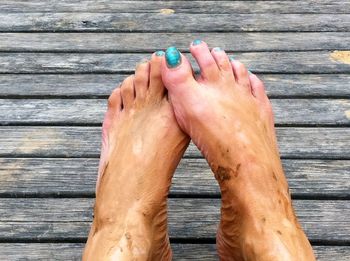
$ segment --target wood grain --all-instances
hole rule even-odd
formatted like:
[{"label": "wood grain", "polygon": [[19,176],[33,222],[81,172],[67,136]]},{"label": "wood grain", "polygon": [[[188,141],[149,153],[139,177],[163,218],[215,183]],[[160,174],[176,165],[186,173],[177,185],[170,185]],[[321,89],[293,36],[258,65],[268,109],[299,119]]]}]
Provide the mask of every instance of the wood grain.
[{"label": "wood grain", "polygon": [[[0,125],[35,123],[46,124],[63,124],[67,125],[72,124],[102,124],[103,117],[107,106],[107,100],[101,99],[70,99],[66,100],[62,99],[28,99],[24,100],[20,99],[2,99],[0,105]],[[345,113],[350,111],[350,99],[309,99],[276,99],[271,101],[275,116],[275,124],[301,125],[350,125],[350,117]]]},{"label": "wood grain", "polygon": [[[6,243],[2,243],[0,246],[0,259],[10,261],[16,261],[20,259],[40,261],[53,259],[58,260],[67,260],[76,261],[81,260],[82,251],[84,247],[84,243],[43,243],[39,244],[33,243],[14,243],[10,244]],[[213,244],[182,244],[172,243],[171,245],[173,252],[173,260],[177,261],[192,260],[196,261],[199,259],[205,261],[210,261],[219,260],[216,251],[216,246]],[[350,258],[350,246],[313,246],[314,251],[318,261],[348,261]]]},{"label": "wood grain", "polygon": [[[51,0],[39,1],[6,0],[1,2],[0,23],[0,125],[82,125],[86,126],[0,126],[0,260],[79,260],[92,218],[93,199],[100,144],[100,127],[92,127],[100,125],[108,94],[128,74],[133,73],[136,64],[143,58],[150,58],[150,53],[175,45],[184,53],[188,52],[189,42],[195,39],[206,40],[211,47],[219,46],[243,62],[266,83],[268,95],[272,98],[277,123],[294,127],[278,127],[277,132],[285,171],[288,178],[298,217],[313,243],[318,261],[350,260],[350,199],[350,175],[350,129],[343,126],[349,126],[350,66],[329,57],[334,50],[348,50],[350,38],[350,1],[219,1],[167,1]],[[192,143],[174,176],[169,203],[169,219],[170,233],[175,260],[218,260],[213,242],[219,218],[219,189],[208,166]],[[196,244],[178,243],[185,240]]]},{"label": "wood grain", "polygon": [[181,51],[188,51],[190,42],[195,39],[201,39],[207,42],[210,47],[220,46],[224,50],[233,52],[246,51],[295,51],[318,50],[345,50],[349,49],[350,33],[346,32],[333,32],[271,33],[181,33],[158,33],[153,33],[0,33],[0,51],[33,52],[97,52],[101,53],[106,52],[152,52],[174,45],[178,47]]},{"label": "wood grain", "polygon": [[72,1],[66,0],[58,2],[53,0],[39,1],[41,0],[27,1],[10,0],[2,4],[2,12],[12,13],[13,12],[91,12],[121,12],[136,13],[160,13],[162,9],[171,9],[176,13],[214,13],[218,14],[227,13],[329,13],[344,13],[349,12],[350,5],[348,1],[341,1],[331,2],[323,0],[313,1],[263,1],[220,1],[220,4],[215,3],[218,1],[118,1],[100,0],[96,1],[90,0],[85,0],[81,1],[77,0]]},{"label": "wood grain", "polygon": [[[76,74],[71,75],[49,74],[45,75],[39,74],[34,75],[0,74],[0,97],[21,97],[25,98],[28,97],[42,98],[49,97],[70,98],[74,97],[79,98],[93,98],[98,97],[106,99],[115,87],[128,76],[125,74]],[[258,74],[265,84],[267,94],[271,97],[279,97],[283,98],[296,97],[303,97],[330,98],[339,97],[350,98],[350,74],[310,74],[306,75],[298,74]]]},{"label": "wood grain", "polygon": [[[0,241],[13,240],[31,240],[35,241],[55,239],[59,241],[70,240],[86,240],[92,216],[93,199],[79,198],[3,198],[0,202],[0,228],[2,232],[0,236]],[[311,241],[326,241],[332,244],[342,242],[342,244],[350,242],[350,201],[340,200],[333,201],[313,200],[294,200],[293,203],[302,226]],[[183,239],[188,238],[210,238],[214,239],[220,215],[220,199],[171,198],[169,202],[169,233],[171,238]]]},{"label": "wood grain", "polygon": [[[151,54],[140,53],[136,54],[126,53],[107,54],[75,53],[0,53],[0,73],[112,73],[133,72],[137,63],[144,59],[149,59]],[[333,60],[329,51],[316,51],[312,52],[262,52],[240,53],[234,53],[234,58],[244,63],[252,72],[259,73],[350,73],[350,65],[348,64]],[[198,71],[198,65],[191,59],[194,69]]]},{"label": "wood grain", "polygon": [[[0,196],[10,196],[14,197],[33,196],[75,196],[94,196],[98,165],[98,159],[84,158],[69,159],[59,158],[0,158]],[[350,197],[350,160],[297,160],[283,159],[283,165],[293,197],[331,197],[346,198]],[[170,195],[195,195],[199,196],[203,195],[220,196],[219,188],[212,172],[204,159],[182,159],[175,173],[172,183]]]},{"label": "wood grain", "polygon": [[0,13],[0,31],[5,32],[77,32],[81,31],[92,32],[102,31],[103,32],[172,32],[225,32],[244,31],[248,32],[259,31],[273,32],[280,31],[311,32],[326,32],[349,31],[350,25],[350,14],[274,14],[269,13],[257,14],[220,14],[213,16],[209,16],[206,14],[194,14],[174,13],[169,15],[160,13],[83,13],[79,12],[53,13],[37,12],[35,13]]},{"label": "wood grain", "polygon": [[[0,157],[14,156],[19,157],[23,156],[28,157],[99,157],[101,135],[99,127],[35,127],[27,126],[23,127],[17,126],[2,126],[0,129]],[[348,158],[350,154],[350,128],[306,128],[302,127],[298,128],[279,127],[276,131],[282,157],[303,159],[304,158],[320,158],[325,159]],[[186,157],[201,157],[199,152],[192,143],[185,154]]]}]

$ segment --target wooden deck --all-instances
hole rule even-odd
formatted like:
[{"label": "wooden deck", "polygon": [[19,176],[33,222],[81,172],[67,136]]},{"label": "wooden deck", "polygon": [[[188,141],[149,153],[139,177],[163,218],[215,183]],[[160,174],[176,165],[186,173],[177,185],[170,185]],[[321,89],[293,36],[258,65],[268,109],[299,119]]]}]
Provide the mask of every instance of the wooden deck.
[{"label": "wooden deck", "polygon": [[[92,218],[92,209],[100,143],[101,122],[109,93],[127,74],[132,73],[136,63],[153,52],[174,44],[186,53],[190,41],[197,38],[207,41],[211,47],[220,46],[248,65],[250,69],[264,79],[275,111],[279,144],[296,211],[319,259],[325,261],[345,261],[350,259],[350,55],[342,51],[350,50],[350,1],[193,1],[34,0],[30,1],[8,0],[0,2],[0,260],[79,260]],[[218,187],[206,163],[196,148],[191,144],[175,175],[169,201],[169,215],[170,233],[175,260],[217,260],[215,249],[215,233],[219,218],[220,197]]]}]

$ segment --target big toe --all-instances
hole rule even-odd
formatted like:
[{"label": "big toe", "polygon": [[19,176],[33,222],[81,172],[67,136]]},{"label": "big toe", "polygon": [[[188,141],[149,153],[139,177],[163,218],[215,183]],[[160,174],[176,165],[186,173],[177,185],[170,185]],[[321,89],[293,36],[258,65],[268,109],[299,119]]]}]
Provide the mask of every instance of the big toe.
[{"label": "big toe", "polygon": [[162,79],[166,88],[167,88],[171,95],[181,95],[186,94],[193,85],[197,84],[194,78],[192,68],[187,58],[179,52],[177,48],[173,47],[169,47],[165,53],[165,57],[162,61],[161,69]]}]

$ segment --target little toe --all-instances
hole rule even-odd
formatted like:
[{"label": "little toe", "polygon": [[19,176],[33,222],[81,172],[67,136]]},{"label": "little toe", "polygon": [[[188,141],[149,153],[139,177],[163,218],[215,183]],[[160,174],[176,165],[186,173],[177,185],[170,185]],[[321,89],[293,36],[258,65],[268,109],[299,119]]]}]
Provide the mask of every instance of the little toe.
[{"label": "little toe", "polygon": [[229,59],[225,51],[218,47],[214,47],[211,52],[216,62],[216,63],[224,77],[226,79],[230,81],[234,81],[234,77],[232,67]]},{"label": "little toe", "polygon": [[108,111],[110,111],[114,113],[115,114],[119,112],[121,110],[122,106],[121,94],[121,90],[120,85],[118,88],[114,89],[108,99]]},{"label": "little toe", "polygon": [[251,73],[249,76],[250,81],[252,89],[252,93],[258,102],[263,113],[268,120],[271,129],[274,129],[274,116],[273,112],[272,105],[266,93],[265,88],[263,83],[256,75]]},{"label": "little toe", "polygon": [[231,63],[235,79],[239,88],[243,91],[247,93],[251,93],[251,89],[249,77],[249,73],[244,64],[239,61],[235,60],[231,58]]},{"label": "little toe", "polygon": [[121,94],[123,109],[127,110],[131,108],[131,107],[134,103],[135,97],[134,82],[135,76],[133,75],[129,76],[123,81],[123,82],[120,89],[121,90]]},{"label": "little toe", "polygon": [[259,100],[265,102],[268,98],[266,94],[265,88],[263,83],[256,75],[251,73],[249,76],[250,83],[252,90],[252,94]]},{"label": "little toe", "polygon": [[209,81],[218,79],[220,71],[219,68],[206,43],[200,40],[196,40],[191,43],[190,50],[190,52],[197,62],[200,68],[201,72],[201,76],[203,80],[209,80]]},{"label": "little toe", "polygon": [[137,65],[135,72],[134,83],[136,101],[142,101],[145,99],[149,83],[150,65],[149,61],[144,61]]},{"label": "little toe", "polygon": [[165,56],[162,60],[161,71],[163,83],[170,93],[178,96],[182,96],[188,92],[192,86],[198,85],[194,78],[192,68],[188,60],[185,56],[180,53],[176,47],[170,47],[165,51]]},{"label": "little toe", "polygon": [[151,96],[159,99],[163,97],[165,92],[164,84],[163,83],[161,73],[161,66],[163,58],[165,54],[165,52],[161,51],[156,51],[152,56],[152,58],[150,62],[150,80],[148,89]]},{"label": "little toe", "polygon": [[105,136],[113,121],[113,120],[121,110],[122,106],[122,104],[120,88],[115,88],[108,99],[108,108],[105,114],[104,120],[103,123],[103,136]]},{"label": "little toe", "polygon": [[111,126],[115,120],[119,112],[121,111],[122,107],[122,101],[120,88],[115,88],[108,99],[108,108],[104,116],[104,118],[102,126],[102,144],[100,161],[99,165],[98,178],[96,185],[96,188],[98,188],[99,182],[101,176],[106,163],[106,161],[108,150],[108,134]]}]

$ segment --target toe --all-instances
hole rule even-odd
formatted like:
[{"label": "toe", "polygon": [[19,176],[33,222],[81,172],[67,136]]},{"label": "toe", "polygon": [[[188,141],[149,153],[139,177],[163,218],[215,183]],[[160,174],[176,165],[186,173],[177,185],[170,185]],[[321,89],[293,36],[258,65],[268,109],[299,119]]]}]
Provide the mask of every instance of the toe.
[{"label": "toe", "polygon": [[216,63],[224,77],[229,79],[231,81],[235,80],[234,79],[234,77],[232,67],[229,59],[225,51],[218,47],[214,47],[211,52],[214,59]]},{"label": "toe", "polygon": [[204,80],[217,80],[219,75],[220,70],[219,69],[216,63],[214,58],[211,53],[206,43],[202,41],[198,40],[196,40],[191,43],[190,50],[191,53],[197,62],[199,66],[201,71],[201,75]]},{"label": "toe", "polygon": [[108,108],[104,118],[103,125],[103,136],[106,136],[106,132],[107,132],[113,120],[121,109],[122,107],[121,95],[120,88],[115,88],[108,99]]},{"label": "toe", "polygon": [[121,86],[121,94],[123,109],[130,109],[130,108],[134,103],[135,96],[134,85],[134,75],[131,75],[124,80]]},{"label": "toe", "polygon": [[192,68],[187,58],[183,55],[174,47],[170,47],[165,51],[165,56],[162,60],[161,71],[163,83],[170,93],[178,96],[182,96],[189,91],[192,87],[198,85],[194,78]]},{"label": "toe", "polygon": [[253,96],[258,100],[263,109],[270,120],[270,121],[273,126],[273,120],[274,122],[273,115],[272,106],[270,101],[267,96],[263,82],[254,74],[250,74],[249,76],[250,84],[251,82],[252,92]]},{"label": "toe", "polygon": [[236,60],[232,59],[231,58],[231,63],[235,79],[239,88],[245,92],[250,93],[251,93],[251,89],[249,77],[249,73],[244,64]]},{"label": "toe", "polygon": [[251,73],[249,76],[250,83],[252,90],[252,94],[259,100],[265,102],[268,98],[266,94],[264,85],[262,81],[254,74]]},{"label": "toe", "polygon": [[164,96],[164,92],[165,90],[161,76],[161,65],[165,52],[161,51],[156,51],[152,56],[152,58],[150,62],[150,81],[148,89],[151,96],[157,98],[161,98]]},{"label": "toe", "polygon": [[114,89],[109,98],[108,99],[108,111],[113,111],[113,113],[116,113],[121,110],[122,102],[121,98],[121,94],[120,87],[119,87],[115,89]]},{"label": "toe", "polygon": [[149,61],[145,61],[137,65],[135,72],[134,83],[136,101],[141,101],[145,99],[149,83],[150,65]]}]

